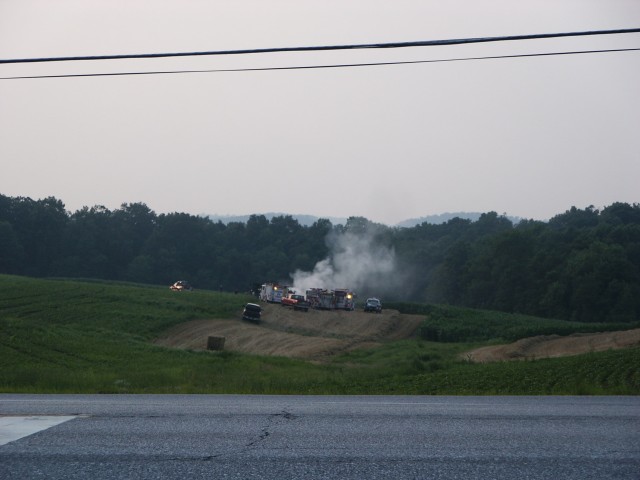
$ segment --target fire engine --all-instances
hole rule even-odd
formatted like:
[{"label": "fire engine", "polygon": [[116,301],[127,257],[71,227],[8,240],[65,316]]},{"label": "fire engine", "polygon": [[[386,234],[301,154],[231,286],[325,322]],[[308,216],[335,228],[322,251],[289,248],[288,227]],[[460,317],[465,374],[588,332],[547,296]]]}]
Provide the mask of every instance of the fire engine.
[{"label": "fire engine", "polygon": [[307,290],[306,291],[306,299],[309,303],[311,307],[311,308],[318,309],[320,304],[319,295],[323,290],[324,289],[316,288],[311,288]]},{"label": "fire engine", "polygon": [[319,303],[317,308],[325,310],[329,310],[334,308],[335,302],[334,304],[334,299],[333,292],[329,290],[322,290],[318,295]]},{"label": "fire engine", "polygon": [[331,310],[337,309],[354,310],[355,306],[355,294],[351,291],[347,289],[341,289],[331,290],[316,288],[311,288],[306,291],[306,298],[312,308],[316,309]]},{"label": "fire engine", "polygon": [[347,289],[337,289],[333,291],[334,301],[334,308],[337,309],[350,310],[354,310],[355,306],[354,297],[355,299],[355,294]]},{"label": "fire engine", "polygon": [[282,298],[289,293],[289,287],[285,285],[281,285],[276,283],[266,283],[261,286],[260,296],[259,297],[261,301],[265,301],[271,303],[281,303]]}]

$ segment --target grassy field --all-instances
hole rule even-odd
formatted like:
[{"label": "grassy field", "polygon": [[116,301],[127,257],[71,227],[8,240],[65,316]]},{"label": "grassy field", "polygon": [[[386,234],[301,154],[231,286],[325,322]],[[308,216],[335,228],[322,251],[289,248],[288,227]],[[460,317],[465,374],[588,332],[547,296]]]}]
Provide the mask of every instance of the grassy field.
[{"label": "grassy field", "polygon": [[[430,340],[420,339],[389,343],[379,348],[353,352],[337,357],[328,366],[284,358],[252,356],[226,352],[199,352],[169,349],[152,345],[150,341],[171,326],[193,319],[239,318],[242,307],[251,298],[240,295],[203,291],[175,293],[164,287],[90,281],[48,280],[0,275],[0,392],[59,393],[252,393],[275,394],[572,394],[640,394],[640,352],[639,348],[556,359],[479,365],[460,360],[460,353],[500,337],[491,332],[505,331],[515,324],[537,331],[549,327],[549,321],[532,317],[502,316],[486,329],[488,338],[479,338],[474,333],[448,338],[442,334]],[[459,330],[466,325],[474,331],[481,327],[483,312],[463,309],[415,305],[411,308],[425,308],[425,330],[436,325],[440,332]],[[594,326],[562,322],[555,327],[567,328],[569,333]]]},{"label": "grassy field", "polygon": [[509,343],[524,338],[540,335],[568,335],[574,333],[589,333],[640,328],[640,322],[632,323],[585,323],[535,317],[527,315],[449,306],[406,303],[399,302],[386,304],[387,308],[398,309],[401,313],[425,315],[425,320],[420,331],[420,336],[426,340],[445,342],[492,342]]}]

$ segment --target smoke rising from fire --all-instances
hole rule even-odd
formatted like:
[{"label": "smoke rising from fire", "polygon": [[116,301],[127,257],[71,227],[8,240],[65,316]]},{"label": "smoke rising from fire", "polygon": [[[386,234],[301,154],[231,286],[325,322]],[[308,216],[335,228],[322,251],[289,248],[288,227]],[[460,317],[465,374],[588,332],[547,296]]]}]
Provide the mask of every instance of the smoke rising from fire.
[{"label": "smoke rising from fire", "polygon": [[354,233],[348,231],[343,233],[332,232],[327,237],[326,242],[330,250],[329,256],[315,265],[313,271],[309,272],[298,270],[291,275],[293,282],[293,288],[303,294],[308,288],[319,288],[330,289],[347,288],[359,294],[372,295],[378,296],[393,290],[397,287],[399,280],[397,272],[395,250],[375,242],[375,234],[371,232]]}]

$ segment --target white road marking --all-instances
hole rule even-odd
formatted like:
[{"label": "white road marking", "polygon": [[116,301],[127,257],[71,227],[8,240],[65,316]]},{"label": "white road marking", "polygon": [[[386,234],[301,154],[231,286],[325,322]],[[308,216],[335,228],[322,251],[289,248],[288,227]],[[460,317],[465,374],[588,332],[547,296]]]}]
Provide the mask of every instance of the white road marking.
[{"label": "white road marking", "polygon": [[0,445],[4,445],[8,443],[60,424],[75,418],[77,416],[0,416]]}]

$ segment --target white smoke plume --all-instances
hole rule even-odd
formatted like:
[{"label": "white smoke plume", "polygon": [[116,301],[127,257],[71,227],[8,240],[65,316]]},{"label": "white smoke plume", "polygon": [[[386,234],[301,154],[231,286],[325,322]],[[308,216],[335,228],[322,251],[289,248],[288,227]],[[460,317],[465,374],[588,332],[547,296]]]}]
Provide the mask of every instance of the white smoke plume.
[{"label": "white smoke plume", "polygon": [[312,272],[297,271],[291,275],[293,282],[293,287],[298,293],[303,293],[310,288],[322,288],[331,290],[341,288],[347,288],[358,293],[365,290],[371,295],[376,295],[378,290],[382,292],[389,291],[398,279],[396,273],[396,260],[394,250],[380,245],[375,245],[375,235],[371,233],[333,233],[328,236],[326,241],[330,251],[329,257],[317,263]]}]

